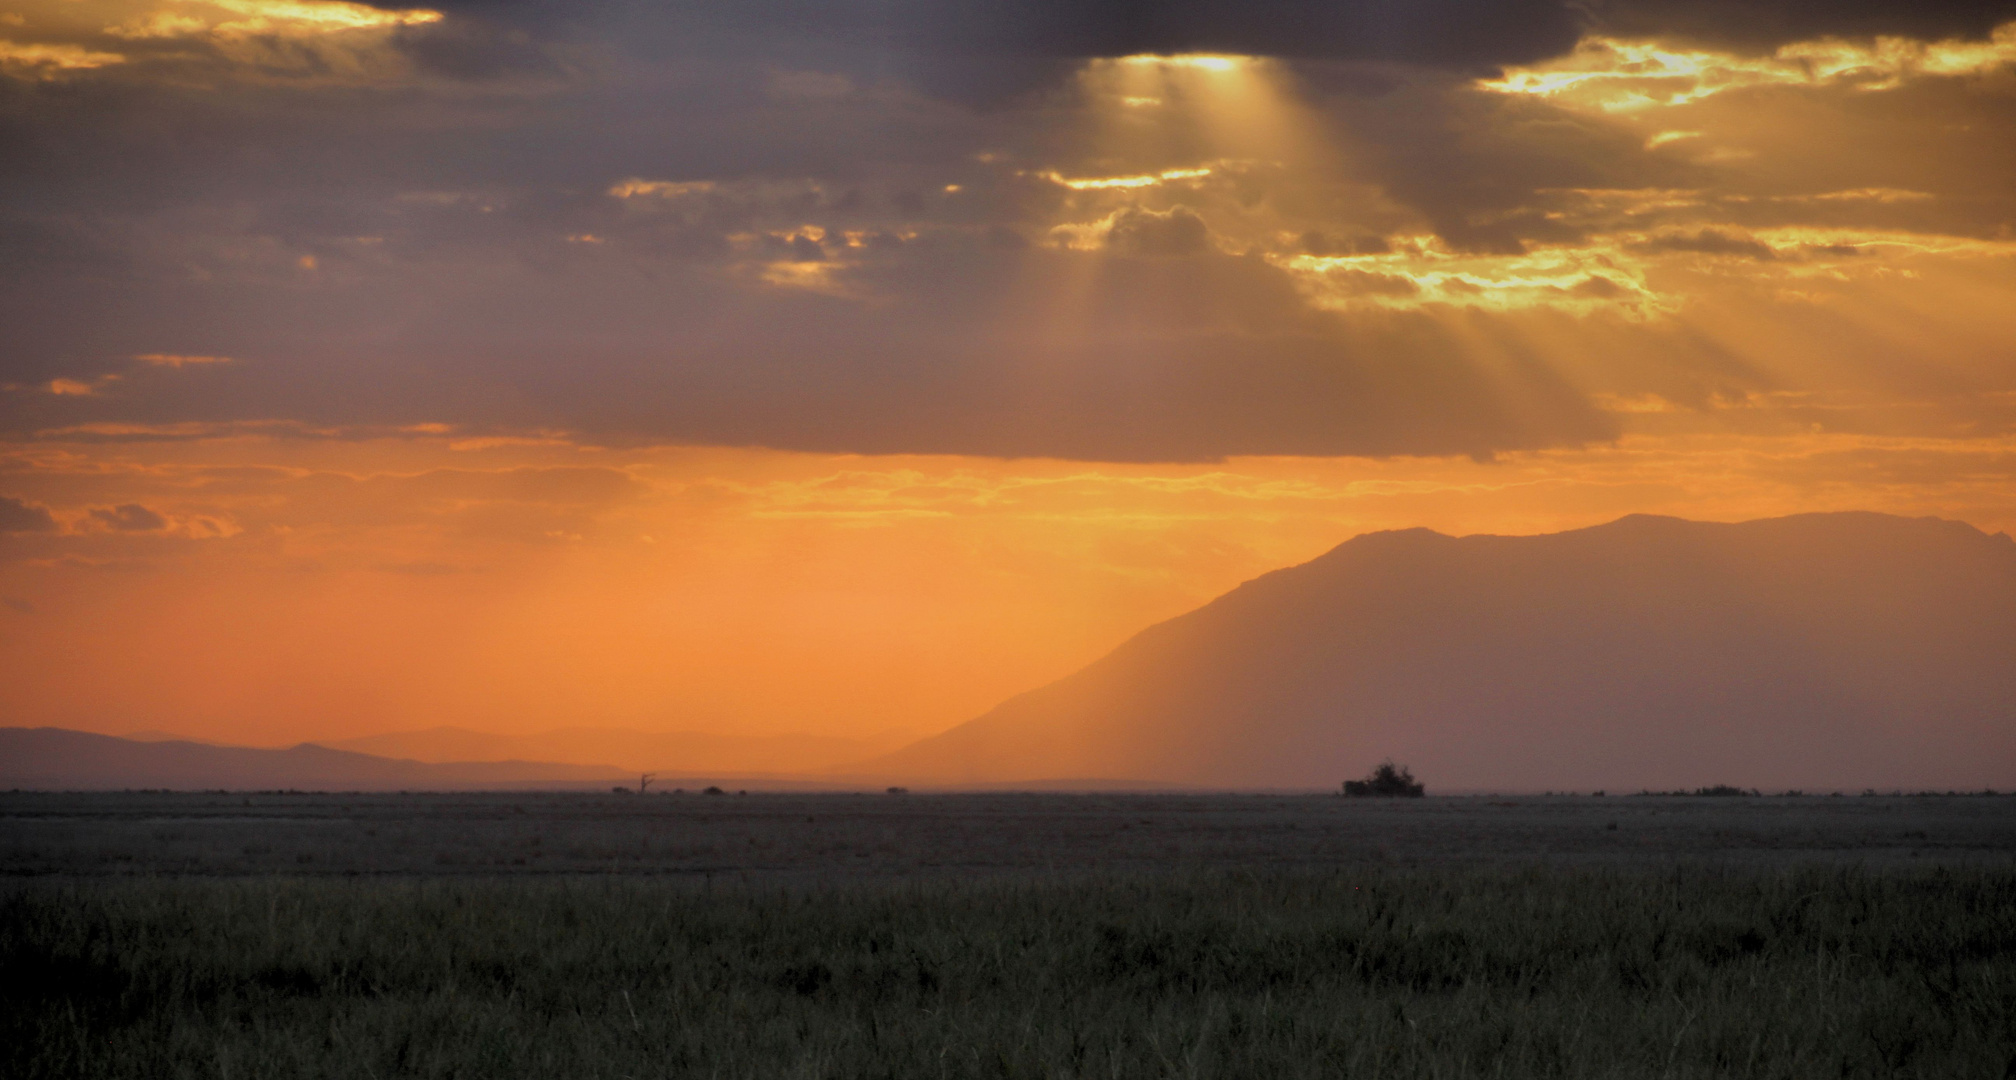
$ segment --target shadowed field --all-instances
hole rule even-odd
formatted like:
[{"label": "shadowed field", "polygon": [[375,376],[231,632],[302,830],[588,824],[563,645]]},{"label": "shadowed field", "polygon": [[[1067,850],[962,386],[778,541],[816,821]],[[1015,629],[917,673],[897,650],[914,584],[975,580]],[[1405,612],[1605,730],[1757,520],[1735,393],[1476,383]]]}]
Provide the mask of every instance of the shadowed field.
[{"label": "shadowed field", "polygon": [[1927,861],[2008,863],[2016,849],[2016,797],[1558,797],[1349,800],[1326,796],[973,794],[969,795],[584,795],[52,794],[0,793],[0,871],[8,875],[195,874],[394,874],[639,873],[821,882],[890,877],[1150,872],[1221,867],[1246,869],[1526,861],[1579,865],[1662,863],[1678,858],[1771,868],[1815,861],[1910,865]]},{"label": "shadowed field", "polygon": [[10,1077],[1382,1077],[2003,1077],[2016,1063],[2016,878],[2004,869],[1733,871],[1683,870],[1394,869],[1318,872],[1236,872],[1042,881],[868,883],[845,888],[713,887],[638,878],[503,880],[182,879],[14,886],[0,903],[0,1070]]},{"label": "shadowed field", "polygon": [[1702,1077],[2007,1077],[2016,1067],[2016,804],[2008,797],[1344,799],[1303,796],[607,796],[37,795],[0,796],[0,1075],[11,1077]]}]

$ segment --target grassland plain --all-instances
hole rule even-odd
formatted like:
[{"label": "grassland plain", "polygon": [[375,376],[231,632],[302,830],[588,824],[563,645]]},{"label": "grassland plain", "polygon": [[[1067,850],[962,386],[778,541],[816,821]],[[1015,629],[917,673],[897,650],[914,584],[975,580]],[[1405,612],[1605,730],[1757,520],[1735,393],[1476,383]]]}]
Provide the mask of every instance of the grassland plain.
[{"label": "grassland plain", "polygon": [[[2016,869],[2010,858],[2011,799],[1423,800],[1413,806],[1267,797],[600,797],[419,799],[415,797],[0,796],[8,840],[0,889],[0,1073],[10,1077],[2004,1077],[2016,1074]],[[698,856],[668,840],[658,856],[616,859],[597,847],[542,871],[512,853],[517,821],[560,848],[597,833],[682,835],[679,814],[731,839]],[[344,847],[352,814],[417,833],[410,846]],[[264,817],[271,851],[224,857]],[[808,816],[836,818],[826,839],[798,830]]]},{"label": "grassland plain", "polygon": [[0,873],[7,876],[141,874],[469,874],[624,873],[817,883],[910,877],[1142,872],[1212,868],[1310,868],[1543,861],[1553,864],[1658,865],[1682,858],[1771,868],[1817,861],[1874,865],[2010,861],[2016,853],[2016,797],[1432,797],[1417,800],[1347,799],[1321,795],[1037,794],[850,795],[380,794],[0,793]]},{"label": "grassland plain", "polygon": [[836,888],[719,886],[630,878],[125,880],[14,889],[0,928],[0,1038],[9,1077],[1468,1077],[2004,1077],[2016,1068],[2016,880],[2003,870],[1733,872],[1699,867],[1664,870],[1412,869],[1033,881],[862,883]]}]

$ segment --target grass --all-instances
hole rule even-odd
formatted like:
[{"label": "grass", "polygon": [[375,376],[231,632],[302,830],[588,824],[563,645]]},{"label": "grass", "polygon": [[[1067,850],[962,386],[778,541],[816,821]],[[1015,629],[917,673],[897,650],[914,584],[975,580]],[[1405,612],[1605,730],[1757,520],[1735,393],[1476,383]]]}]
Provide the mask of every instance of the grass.
[{"label": "grass", "polygon": [[1456,868],[1082,877],[1046,880],[708,888],[660,879],[144,879],[15,883],[0,893],[0,1072],[9,1077],[1289,1077],[2003,1077],[2016,1074],[2016,872],[2000,869],[1731,871],[1698,865],[1656,871]]}]

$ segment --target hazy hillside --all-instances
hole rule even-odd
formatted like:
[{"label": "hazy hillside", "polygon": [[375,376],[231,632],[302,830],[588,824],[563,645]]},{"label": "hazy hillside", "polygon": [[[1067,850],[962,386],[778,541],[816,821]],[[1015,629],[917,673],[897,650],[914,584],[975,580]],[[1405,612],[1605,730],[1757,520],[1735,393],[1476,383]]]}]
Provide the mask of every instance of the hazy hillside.
[{"label": "hazy hillside", "polygon": [[742,736],[694,732],[650,732],[613,728],[565,728],[523,736],[505,736],[446,726],[429,729],[330,741],[329,746],[364,753],[429,762],[475,762],[515,760],[613,765],[627,769],[689,774],[699,772],[786,773],[814,771],[892,750],[909,741],[909,737],[890,733],[855,739],[806,735]]},{"label": "hazy hillside", "polygon": [[304,743],[284,750],[218,746],[186,741],[140,741],[54,728],[0,728],[0,789],[287,789],[324,790],[426,790],[553,786],[595,783],[627,778],[612,768],[524,761],[436,764],[391,759]]},{"label": "hazy hillside", "polygon": [[869,764],[873,770],[946,782],[1100,775],[1220,785],[1333,785],[1389,755],[1412,766],[1432,789],[1662,788],[1711,784],[1811,788],[2016,786],[2016,542],[1957,522],[1854,513],[1799,516],[1729,525],[1636,515],[1590,529],[1537,537],[1449,537],[1423,529],[1361,535],[1310,563],[1259,577],[1197,611],[1152,627],[1077,674],[1008,701],[976,720]]}]

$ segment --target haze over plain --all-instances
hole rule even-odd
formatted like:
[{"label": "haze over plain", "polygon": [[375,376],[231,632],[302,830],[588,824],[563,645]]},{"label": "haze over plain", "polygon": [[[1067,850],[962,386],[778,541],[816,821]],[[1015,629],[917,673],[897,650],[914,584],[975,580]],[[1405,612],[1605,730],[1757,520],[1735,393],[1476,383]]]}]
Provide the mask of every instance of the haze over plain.
[{"label": "haze over plain", "polygon": [[1145,627],[1369,530],[1542,534],[1646,512],[1725,521],[1850,508],[2016,526],[2016,21],[2008,4],[1550,3],[823,5],[452,4],[398,9],[319,0],[16,0],[0,26],[0,418],[0,707],[11,723],[118,732],[147,728],[263,745],[455,726],[512,737],[572,726],[846,738],[947,728],[1080,668]]},{"label": "haze over plain", "polygon": [[1953,522],[1862,514],[1820,514],[1728,525],[1639,516],[1576,532],[1535,537],[1448,537],[1424,529],[1365,534],[1306,564],[1260,577],[1193,613],[1150,628],[1086,669],[1008,701],[974,721],[869,764],[892,774],[968,784],[1073,775],[1237,788],[1327,788],[1383,756],[1403,759],[1445,791],[1689,790],[1710,785],[1825,791],[1889,788],[1982,790],[2016,774],[2016,542]]}]

